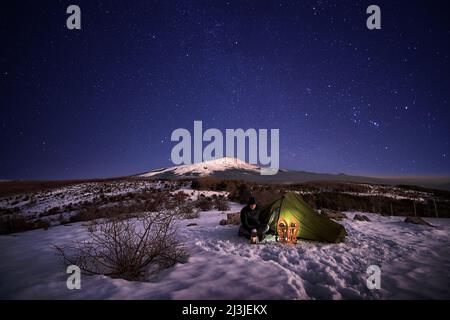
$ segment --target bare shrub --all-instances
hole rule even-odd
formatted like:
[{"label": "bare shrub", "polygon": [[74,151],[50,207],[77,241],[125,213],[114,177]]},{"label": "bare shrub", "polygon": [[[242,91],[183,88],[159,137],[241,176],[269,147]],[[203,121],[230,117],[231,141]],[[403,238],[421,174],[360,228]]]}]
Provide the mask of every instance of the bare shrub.
[{"label": "bare shrub", "polygon": [[180,206],[186,203],[188,196],[186,193],[182,192],[176,192],[172,197],[173,202],[178,206]]},{"label": "bare shrub", "polygon": [[188,196],[185,193],[181,192],[177,192],[179,193],[171,194],[169,193],[166,198],[164,204],[164,208],[168,209],[169,210],[175,210],[180,207],[186,204]]},{"label": "bare shrub", "polygon": [[136,219],[123,219],[116,217],[105,223],[96,225],[89,225],[90,240],[75,243],[68,247],[56,247],[57,252],[63,257],[65,263],[77,265],[82,271],[88,274],[100,274],[130,280],[143,280],[147,276],[181,261],[185,255],[185,251],[175,236],[174,219],[174,213],[166,211],[155,213],[149,213]]},{"label": "bare shrub", "polygon": [[200,214],[198,210],[194,210],[190,212],[184,212],[182,215],[183,218],[186,219],[195,219],[200,217]]},{"label": "bare shrub", "polygon": [[211,198],[209,197],[200,196],[195,202],[195,206],[198,208],[202,211],[208,211],[213,209],[213,203]]},{"label": "bare shrub", "polygon": [[214,199],[214,206],[217,210],[222,211],[226,211],[230,210],[230,207],[228,202],[223,196],[219,196]]},{"label": "bare shrub", "polygon": [[199,217],[199,211],[194,207],[194,203],[192,202],[186,202],[185,204],[179,207],[178,208],[182,218],[187,219],[194,219]]},{"label": "bare shrub", "polygon": [[250,186],[246,183],[241,183],[234,191],[230,191],[228,196],[229,200],[244,204],[247,202],[252,195],[252,191]]}]

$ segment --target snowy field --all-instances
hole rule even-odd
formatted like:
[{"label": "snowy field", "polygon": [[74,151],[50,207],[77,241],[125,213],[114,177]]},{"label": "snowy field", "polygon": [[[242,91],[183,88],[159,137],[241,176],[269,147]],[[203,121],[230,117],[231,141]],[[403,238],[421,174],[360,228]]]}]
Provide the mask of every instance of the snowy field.
[{"label": "snowy field", "polygon": [[14,196],[0,197],[0,208],[11,209],[18,209],[21,215],[29,218],[38,217],[44,212],[53,208],[61,208],[68,205],[75,205],[84,202],[91,202],[101,194],[107,197],[121,195],[129,193],[138,193],[147,190],[153,190],[161,188],[161,183],[142,180],[133,182],[127,181],[121,182],[121,181],[108,184],[95,182],[87,183],[82,183],[65,187],[31,193],[27,193]]},{"label": "snowy field", "polygon": [[[345,242],[340,244],[326,244],[303,241],[294,246],[272,242],[256,245],[249,245],[247,240],[237,237],[237,226],[219,226],[219,221],[225,217],[225,213],[211,211],[201,213],[200,218],[179,221],[180,231],[179,236],[190,253],[187,262],[177,264],[145,282],[132,282],[100,276],[81,276],[81,290],[67,290],[66,285],[67,275],[60,259],[55,253],[52,245],[65,245],[74,240],[85,240],[88,234],[84,223],[56,226],[46,230],[40,229],[17,234],[0,236],[0,298],[6,299],[326,299],[450,299],[450,219],[426,219],[436,227],[430,227],[405,223],[403,217],[386,217],[364,213],[373,221],[363,222],[347,219],[342,221],[349,234]],[[366,285],[366,268],[374,263],[381,268],[381,290],[369,290]],[[230,212],[238,211],[242,206],[232,203]],[[352,218],[355,213],[347,212],[347,216]],[[195,222],[196,226],[186,226]]]}]

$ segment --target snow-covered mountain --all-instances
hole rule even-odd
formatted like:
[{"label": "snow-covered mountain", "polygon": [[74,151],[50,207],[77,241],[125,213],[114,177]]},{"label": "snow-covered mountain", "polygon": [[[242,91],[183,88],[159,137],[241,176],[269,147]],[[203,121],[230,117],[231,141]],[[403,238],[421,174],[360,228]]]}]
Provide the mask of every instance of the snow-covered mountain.
[{"label": "snow-covered mountain", "polygon": [[133,177],[156,179],[177,179],[209,176],[221,179],[230,180],[241,180],[258,182],[263,183],[301,183],[313,181],[334,181],[377,184],[397,185],[398,184],[414,185],[431,188],[450,190],[450,178],[416,177],[372,177],[341,174],[317,173],[304,171],[281,169],[274,175],[260,175],[261,166],[247,163],[237,158],[224,157],[218,159],[187,165],[183,165],[157,169],[144,173],[136,175]]},{"label": "snow-covered mountain", "polygon": [[160,178],[167,177],[184,177],[201,176],[201,177],[214,175],[215,173],[229,171],[231,170],[246,171],[259,174],[260,170],[259,166],[247,163],[237,158],[224,157],[218,159],[187,165],[183,165],[153,170],[147,173],[138,175],[138,177],[156,177]]},{"label": "snow-covered mountain", "polygon": [[260,171],[261,167],[257,165],[251,164],[236,158],[226,157],[194,164],[176,166],[157,169],[134,176],[141,178],[164,179],[176,179],[198,177],[205,177],[209,176],[224,179],[231,179],[264,182],[291,183],[299,183],[309,181],[326,180],[335,181],[374,182],[372,183],[380,182],[380,179],[374,178],[345,175],[346,174],[337,174],[315,173],[303,171],[280,169],[276,175],[261,175]]}]

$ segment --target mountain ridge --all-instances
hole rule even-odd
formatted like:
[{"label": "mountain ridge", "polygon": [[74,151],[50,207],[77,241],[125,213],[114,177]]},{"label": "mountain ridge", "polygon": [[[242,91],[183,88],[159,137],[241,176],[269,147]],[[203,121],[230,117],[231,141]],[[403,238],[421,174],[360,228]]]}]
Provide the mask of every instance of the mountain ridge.
[{"label": "mountain ridge", "polygon": [[399,177],[392,178],[384,177],[376,177],[353,175],[342,173],[337,174],[327,173],[317,173],[305,171],[286,169],[280,169],[276,175],[261,175],[260,172],[261,167],[257,165],[248,163],[236,158],[225,157],[216,159],[192,164],[161,168],[156,169],[133,176],[139,178],[164,179],[179,179],[190,178],[213,177],[228,180],[243,180],[266,183],[277,183],[288,184],[301,183],[315,181],[332,181],[383,184],[394,185],[402,184],[409,185],[414,185],[431,188],[450,190],[450,178],[441,178],[419,177],[415,178],[407,177],[403,178]]}]

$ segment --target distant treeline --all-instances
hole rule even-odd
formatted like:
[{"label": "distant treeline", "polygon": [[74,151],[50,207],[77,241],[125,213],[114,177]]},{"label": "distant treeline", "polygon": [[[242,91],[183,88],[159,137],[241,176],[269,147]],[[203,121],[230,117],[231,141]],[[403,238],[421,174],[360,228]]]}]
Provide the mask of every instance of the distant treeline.
[{"label": "distant treeline", "polygon": [[[229,191],[229,200],[241,203],[245,203],[250,196],[254,196],[260,204],[264,205],[282,196],[285,192],[292,191],[301,193],[304,200],[316,209],[326,208],[341,211],[347,211],[354,210],[377,213],[384,215],[397,215],[401,216],[414,215],[425,217],[436,217],[436,211],[439,217],[450,218],[450,191],[430,189],[420,187],[403,185],[391,186],[381,185],[376,195],[358,195],[362,194],[368,194],[372,189],[371,185],[358,183],[325,181],[286,185],[274,184],[264,184],[231,180],[222,180],[214,178],[199,178],[192,182],[192,189],[203,190]],[[395,199],[396,194],[400,197],[407,197],[411,199]]]}]

